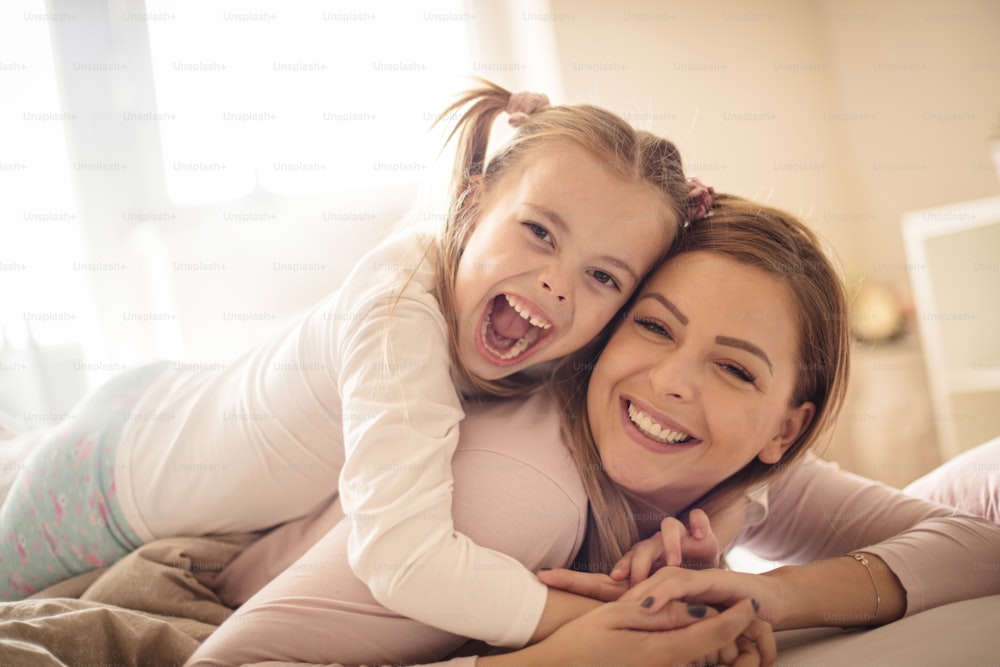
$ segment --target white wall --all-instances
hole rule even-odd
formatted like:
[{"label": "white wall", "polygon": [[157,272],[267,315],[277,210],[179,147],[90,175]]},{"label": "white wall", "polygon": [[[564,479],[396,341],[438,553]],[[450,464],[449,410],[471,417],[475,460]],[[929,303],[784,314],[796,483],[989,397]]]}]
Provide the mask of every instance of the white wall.
[{"label": "white wall", "polygon": [[899,222],[904,211],[992,195],[1000,189],[989,159],[987,136],[1000,129],[1000,4],[986,0],[889,0],[875,3],[858,0],[777,0],[689,2],[650,0],[595,1],[551,0],[551,11],[567,101],[595,101],[625,114],[680,143],[690,171],[723,190],[766,200],[803,216],[829,238],[849,269],[907,290]]}]

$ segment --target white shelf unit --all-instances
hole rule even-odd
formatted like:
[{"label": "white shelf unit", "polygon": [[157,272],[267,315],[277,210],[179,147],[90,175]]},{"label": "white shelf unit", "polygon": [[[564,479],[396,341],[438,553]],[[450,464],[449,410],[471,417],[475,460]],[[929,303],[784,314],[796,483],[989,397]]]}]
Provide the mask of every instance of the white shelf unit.
[{"label": "white shelf unit", "polygon": [[974,446],[1000,435],[1000,196],[904,214],[902,225],[907,261],[930,388],[942,460],[946,460]]}]

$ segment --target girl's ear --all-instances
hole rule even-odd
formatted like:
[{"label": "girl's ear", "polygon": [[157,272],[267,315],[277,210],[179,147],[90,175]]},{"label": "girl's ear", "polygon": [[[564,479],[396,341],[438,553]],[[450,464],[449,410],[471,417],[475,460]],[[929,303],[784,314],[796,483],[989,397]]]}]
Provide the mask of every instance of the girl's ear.
[{"label": "girl's ear", "polygon": [[467,179],[459,202],[457,220],[461,221],[460,225],[462,230],[460,248],[463,249],[471,233],[476,226],[483,201],[485,197],[485,178],[481,175],[476,175]]},{"label": "girl's ear", "polygon": [[484,176],[480,175],[476,175],[468,178],[466,181],[460,206],[460,210],[464,213],[474,211],[482,202],[484,198],[486,189]]},{"label": "girl's ear", "polygon": [[758,454],[758,459],[764,463],[773,465],[779,462],[785,453],[810,424],[816,412],[815,405],[811,402],[805,402],[798,406],[790,408],[785,418],[782,422],[779,432],[770,440]]}]

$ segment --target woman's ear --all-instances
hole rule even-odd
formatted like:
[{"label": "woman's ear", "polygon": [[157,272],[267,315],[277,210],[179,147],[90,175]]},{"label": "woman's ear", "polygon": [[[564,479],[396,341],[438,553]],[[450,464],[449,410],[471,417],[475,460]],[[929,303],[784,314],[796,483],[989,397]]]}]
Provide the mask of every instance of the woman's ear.
[{"label": "woman's ear", "polygon": [[790,408],[781,424],[780,430],[765,446],[758,454],[758,459],[764,463],[773,465],[781,461],[784,454],[806,429],[811,423],[816,411],[815,406],[812,402],[805,402],[800,405]]}]

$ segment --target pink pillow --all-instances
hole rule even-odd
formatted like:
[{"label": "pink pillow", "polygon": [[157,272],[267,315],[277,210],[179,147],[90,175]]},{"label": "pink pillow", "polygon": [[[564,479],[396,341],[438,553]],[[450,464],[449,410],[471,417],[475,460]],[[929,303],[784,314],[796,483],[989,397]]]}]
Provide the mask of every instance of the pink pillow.
[{"label": "pink pillow", "polygon": [[971,514],[983,517],[1000,526],[1000,436],[984,444],[967,451],[946,462],[934,470],[905,487],[904,491],[912,495],[939,503],[952,506]]}]

